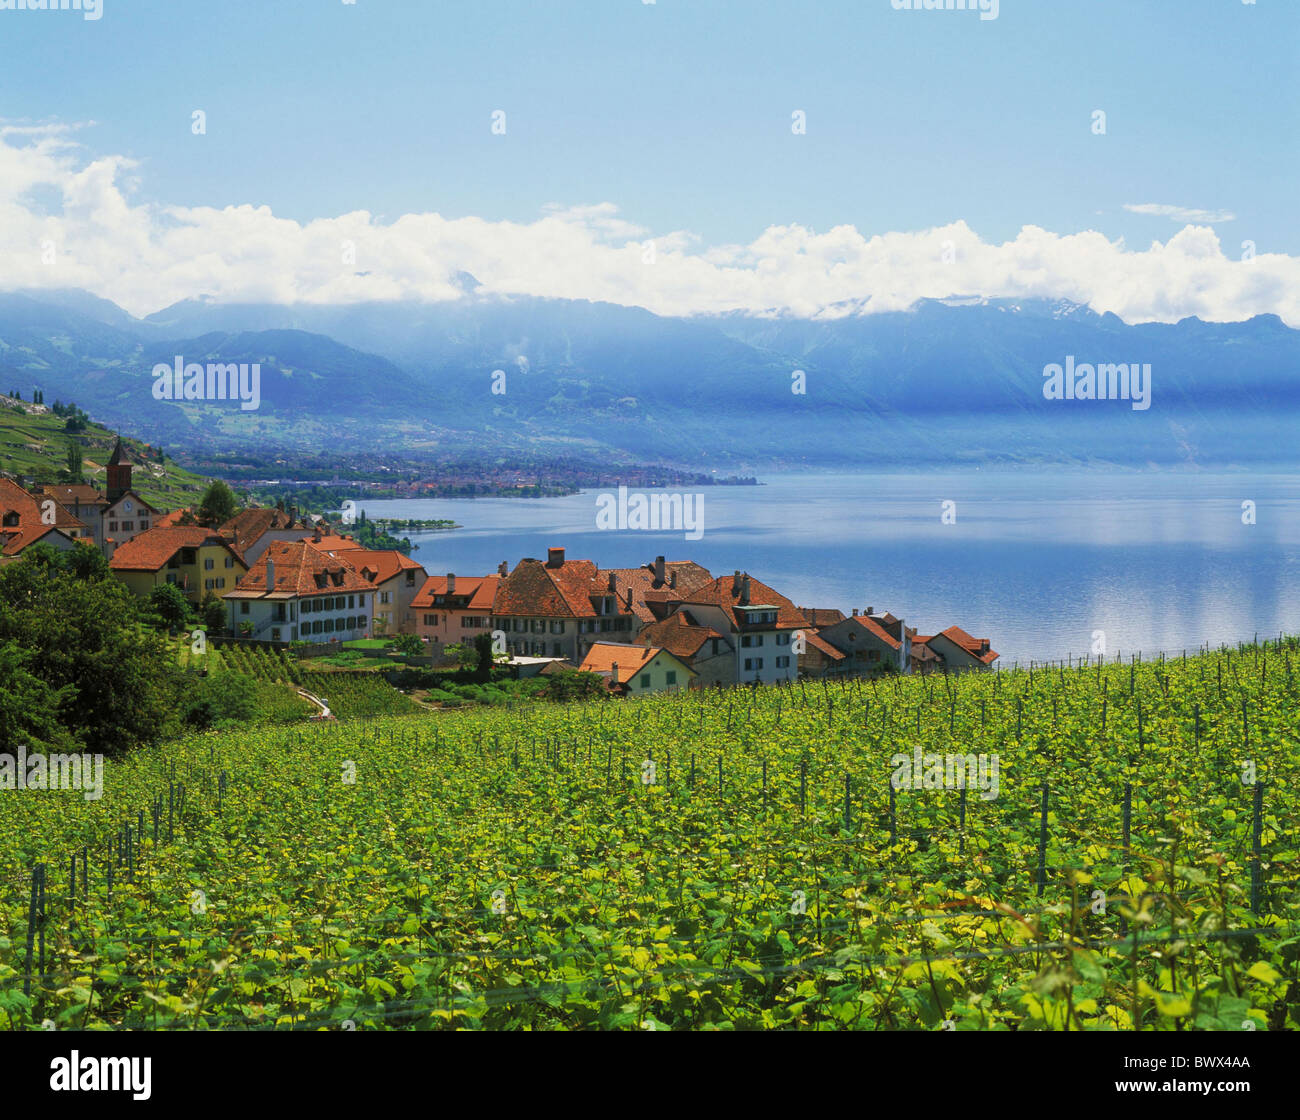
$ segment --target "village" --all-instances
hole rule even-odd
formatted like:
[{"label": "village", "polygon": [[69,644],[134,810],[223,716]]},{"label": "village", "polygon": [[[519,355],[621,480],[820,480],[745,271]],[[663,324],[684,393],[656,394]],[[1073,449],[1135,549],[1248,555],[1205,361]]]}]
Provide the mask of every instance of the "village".
[{"label": "village", "polygon": [[414,634],[430,664],[449,663],[480,635],[491,635],[498,661],[523,677],[576,669],[601,675],[610,691],[622,695],[690,688],[786,683],[794,680],[989,670],[998,658],[987,639],[974,637],[955,624],[925,635],[888,611],[800,606],[744,569],[717,576],[696,562],[657,557],[638,568],[604,568],[592,560],[568,557],[564,547],[549,547],[545,558],[504,559],[493,573],[433,574],[401,550],[366,547],[341,524],[275,507],[244,508],[219,524],[199,525],[193,509],[159,510],[132,489],[132,463],[119,438],[106,467],[105,484],[22,484],[0,477],[0,561],[7,563],[38,543],[63,552],[88,543],[104,555],[111,573],[142,600],[169,584],[208,619],[224,619],[224,635],[208,624],[214,638],[275,648],[329,645]]}]

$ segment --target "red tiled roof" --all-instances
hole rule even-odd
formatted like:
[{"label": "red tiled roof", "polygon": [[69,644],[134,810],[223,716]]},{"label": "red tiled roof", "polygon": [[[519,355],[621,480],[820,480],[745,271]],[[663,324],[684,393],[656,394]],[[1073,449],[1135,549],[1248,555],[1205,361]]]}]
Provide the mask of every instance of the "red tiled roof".
[{"label": "red tiled roof", "polygon": [[[618,643],[596,642],[591,646],[579,667],[580,671],[610,674],[617,665],[620,683],[627,683],[643,668],[647,666],[659,655],[675,656],[670,652],[655,646],[643,646]],[[678,658],[674,658],[686,669],[691,672],[690,666]]]},{"label": "red tiled roof", "polygon": [[804,631],[804,640],[809,648],[817,649],[821,654],[834,660],[842,660],[847,656],[812,631]]},{"label": "red tiled roof", "polygon": [[975,638],[957,626],[952,626],[940,632],[943,636],[958,646],[975,659],[985,664],[991,664],[999,655],[990,649],[986,650],[982,647],[987,644],[987,640]]},{"label": "red tiled roof", "polygon": [[689,665],[706,641],[713,638],[729,640],[713,628],[697,625],[687,610],[682,610],[659,622],[654,623],[644,628],[637,637],[638,643],[663,648]]},{"label": "red tiled roof", "polygon": [[[248,599],[253,598],[284,598],[353,592],[368,592],[374,589],[346,560],[328,555],[304,541],[278,542],[272,543],[247,573],[224,598]],[[274,563],[274,591],[267,588],[267,575],[269,563]]]},{"label": "red tiled roof", "polygon": [[70,503],[91,506],[106,506],[108,501],[104,493],[89,484],[63,484],[53,485],[47,484],[35,488],[35,493],[51,497],[61,503]]},{"label": "red tiled roof", "polygon": [[[587,560],[567,560],[553,567],[539,560],[525,558],[498,585],[494,611],[500,615],[569,618],[594,618],[598,616],[591,597],[609,594],[607,587],[600,584],[596,564]],[[621,595],[619,613],[626,613],[621,606],[624,601]]]},{"label": "red tiled roof", "polygon": [[242,559],[229,541],[216,530],[197,526],[155,527],[141,533],[118,547],[109,563],[110,569],[122,571],[158,571],[182,548],[197,548],[208,545],[220,545],[243,563]]},{"label": "red tiled roof", "polygon": [[308,538],[304,543],[310,544],[332,556],[345,560],[372,583],[382,584],[408,570],[424,572],[423,566],[398,550],[375,550],[355,546],[351,548],[327,549]]},{"label": "red tiled roof", "polygon": [[[442,605],[451,609],[468,609],[485,611],[489,613],[493,611],[497,588],[501,577],[496,575],[477,577],[455,577],[455,603]],[[434,606],[434,596],[447,595],[447,576],[429,576],[412,602],[412,609],[428,609]]]},{"label": "red tiled roof", "polygon": [[364,548],[354,537],[324,534],[319,537],[306,538],[306,543],[323,551],[357,549]]},{"label": "red tiled roof", "polygon": [[[684,604],[712,605],[723,609],[735,629],[739,629],[739,621],[736,612],[743,590],[744,572],[738,581],[734,575],[721,577],[693,590],[683,597]],[[776,629],[800,629],[807,625],[802,614],[790,600],[755,578],[749,577],[749,607],[777,607]]]},{"label": "red tiled roof", "polygon": [[169,528],[179,526],[181,518],[187,513],[192,513],[192,510],[182,509],[178,509],[162,514],[155,519],[153,528]]},{"label": "red tiled roof", "polygon": [[[10,479],[0,478],[0,511],[18,512],[20,520],[20,527],[29,530],[41,527],[41,535],[50,528],[69,530],[85,530],[88,526],[63,507],[56,496],[43,493],[38,495],[32,494]],[[53,502],[54,524],[48,524],[42,516],[42,506],[45,501]]]},{"label": "red tiled roof", "polygon": [[802,607],[797,609],[801,612],[807,625],[819,629],[844,621],[846,617],[841,610],[834,608],[812,608]]}]

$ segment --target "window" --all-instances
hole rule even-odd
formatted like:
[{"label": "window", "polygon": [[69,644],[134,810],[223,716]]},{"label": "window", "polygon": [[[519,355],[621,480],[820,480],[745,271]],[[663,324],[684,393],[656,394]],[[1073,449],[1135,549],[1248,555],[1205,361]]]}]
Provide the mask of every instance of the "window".
[{"label": "window", "polygon": [[643,689],[650,689],[650,676],[646,674],[640,677],[640,687]]},{"label": "window", "polygon": [[214,590],[215,580],[209,578],[204,580],[204,588],[209,591]]},{"label": "window", "polygon": [[335,629],[335,621],[332,617],[328,619],[324,620],[324,633],[333,633]]},{"label": "window", "polygon": [[316,620],[311,623],[311,632],[314,634],[318,634],[322,632],[323,628],[323,622],[320,620]]},{"label": "window", "polygon": [[787,668],[790,664],[790,656],[780,656],[776,658],[776,666],[779,668]]},{"label": "window", "polygon": [[148,530],[150,526],[150,522],[147,520],[141,520],[140,525],[142,530]]},{"label": "window", "polygon": [[[234,564],[234,558],[230,556],[226,556],[224,559],[224,566],[228,569],[233,568]],[[144,522],[142,522],[142,526],[147,528]]]},{"label": "window", "polygon": [[125,532],[129,532],[134,531],[134,521],[122,521],[122,530]]},{"label": "window", "polygon": [[749,671],[753,669],[753,658],[745,658],[744,661],[744,670]]},{"label": "window", "polygon": [[115,532],[119,530],[118,522],[114,521],[109,521],[109,532]]},{"label": "window", "polygon": [[677,675],[675,671],[666,671],[666,684],[670,686],[675,685]]},{"label": "window", "polygon": [[437,616],[427,614],[423,616],[423,624],[429,626],[437,626]]},{"label": "window", "polygon": [[879,660],[879,651],[875,649],[868,650],[868,660],[873,662]]},{"label": "window", "polygon": [[355,605],[355,595],[348,595],[348,609],[353,609]]},{"label": "window", "polygon": [[387,592],[380,592],[380,603],[386,605],[390,603],[391,599],[391,593]]},{"label": "window", "polygon": [[271,634],[271,641],[277,641],[281,640],[281,629],[277,627],[272,629]]},{"label": "window", "polygon": [[783,646],[791,644],[791,635],[787,633],[776,635],[776,646]]},{"label": "window", "polygon": [[249,603],[246,601],[240,601],[240,614],[248,615],[249,611]]},{"label": "window", "polygon": [[215,561],[213,557],[204,558],[204,570],[213,570],[215,566]]}]

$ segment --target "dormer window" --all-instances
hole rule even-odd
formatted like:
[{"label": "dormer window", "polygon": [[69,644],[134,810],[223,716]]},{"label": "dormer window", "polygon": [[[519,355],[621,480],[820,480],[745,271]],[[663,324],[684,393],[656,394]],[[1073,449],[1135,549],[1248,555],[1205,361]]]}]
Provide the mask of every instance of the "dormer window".
[{"label": "dormer window", "polygon": [[19,514],[15,511],[9,511],[4,514],[3,523],[4,527],[13,527],[18,526],[20,521]]}]

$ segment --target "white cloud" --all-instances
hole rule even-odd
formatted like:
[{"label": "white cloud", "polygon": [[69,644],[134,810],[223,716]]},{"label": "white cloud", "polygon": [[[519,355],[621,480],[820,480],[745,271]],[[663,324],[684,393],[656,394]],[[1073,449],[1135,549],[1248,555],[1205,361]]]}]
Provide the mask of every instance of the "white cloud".
[{"label": "white cloud", "polygon": [[[1191,315],[1224,322],[1270,311],[1300,327],[1300,258],[1262,253],[1247,262],[1226,251],[1212,228],[1196,222],[1138,252],[1093,230],[1064,236],[1030,225],[1005,244],[986,243],[963,222],[928,230],[865,235],[847,224],[820,233],[798,225],[769,226],[747,244],[707,246],[687,230],[654,233],[622,217],[614,204],[547,207],[535,221],[522,223],[415,213],[384,223],[364,210],[304,223],[277,217],[267,206],[161,207],[135,201],[136,164],[118,155],[86,159],[66,128],[0,127],[0,288],[77,287],[107,298],[139,315],[203,293],[221,301],[331,302],[461,298],[457,273],[472,273],[484,292],[611,301],[671,315],[733,311],[784,312],[808,317],[905,308],[919,298],[967,294],[1015,298],[1066,298],[1132,321],[1172,321]],[[57,246],[57,263],[42,263],[42,242]],[[344,242],[355,243],[356,265],[344,265]]]},{"label": "white cloud", "polygon": [[1167,204],[1143,203],[1145,204],[1124,204],[1123,209],[1136,214],[1169,218],[1176,222],[1214,224],[1235,221],[1236,215],[1228,211],[1214,211],[1176,206]]}]

